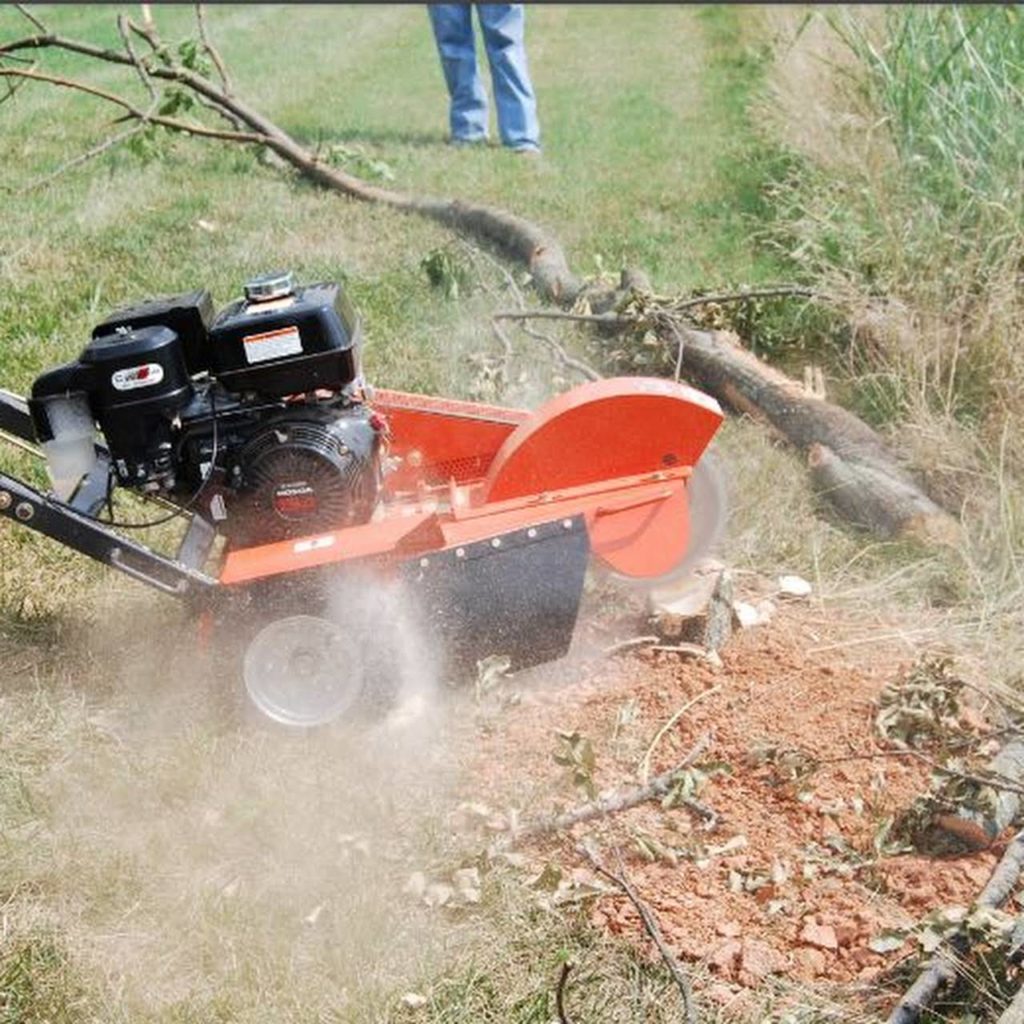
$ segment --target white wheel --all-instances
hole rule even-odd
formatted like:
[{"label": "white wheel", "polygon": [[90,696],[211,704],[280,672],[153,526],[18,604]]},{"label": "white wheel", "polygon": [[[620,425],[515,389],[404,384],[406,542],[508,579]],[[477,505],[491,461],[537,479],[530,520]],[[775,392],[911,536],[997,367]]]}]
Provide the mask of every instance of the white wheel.
[{"label": "white wheel", "polygon": [[289,726],[312,727],[327,724],[347,712],[361,694],[364,684],[364,667],[362,658],[343,627],[326,619],[305,615],[296,615],[274,621],[259,631],[246,650],[243,663],[243,677],[247,693],[254,706],[272,720]]}]

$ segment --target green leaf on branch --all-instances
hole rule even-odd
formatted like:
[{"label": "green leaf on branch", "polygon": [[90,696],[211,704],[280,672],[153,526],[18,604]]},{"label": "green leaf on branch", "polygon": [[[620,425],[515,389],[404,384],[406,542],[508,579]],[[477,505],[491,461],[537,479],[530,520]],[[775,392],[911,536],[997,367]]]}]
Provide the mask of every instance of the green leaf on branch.
[{"label": "green leaf on branch", "polygon": [[597,788],[593,777],[596,764],[596,759],[591,741],[577,731],[568,732],[557,731],[559,746],[553,756],[556,763],[570,769],[573,784],[583,789],[590,799],[595,799],[597,795]]}]

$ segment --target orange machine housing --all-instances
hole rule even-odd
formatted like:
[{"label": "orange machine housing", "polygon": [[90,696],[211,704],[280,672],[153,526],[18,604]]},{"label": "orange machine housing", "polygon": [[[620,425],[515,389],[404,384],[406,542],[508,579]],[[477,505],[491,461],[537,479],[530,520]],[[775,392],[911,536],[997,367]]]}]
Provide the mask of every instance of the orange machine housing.
[{"label": "orange machine housing", "polygon": [[554,398],[535,412],[384,390],[367,397],[372,407],[387,422],[388,452],[382,501],[370,522],[308,537],[227,552],[219,581],[229,586],[346,562],[399,563],[434,552],[457,552],[488,538],[498,548],[501,535],[583,516],[591,554],[621,574],[638,578],[656,578],[681,563],[689,544],[687,485],[692,470],[720,425],[722,412],[713,398],[685,385],[654,378],[631,377],[589,382]]}]

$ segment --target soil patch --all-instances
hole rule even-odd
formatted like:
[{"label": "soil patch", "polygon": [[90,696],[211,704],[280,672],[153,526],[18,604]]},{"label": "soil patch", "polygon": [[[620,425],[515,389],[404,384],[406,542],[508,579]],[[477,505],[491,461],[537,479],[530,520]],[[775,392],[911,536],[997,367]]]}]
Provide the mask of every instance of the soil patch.
[{"label": "soil patch", "polygon": [[[530,848],[529,855],[581,875],[585,865],[573,845],[589,835],[610,858],[620,849],[625,869],[646,901],[657,911],[665,936],[681,958],[706,964],[719,980],[711,994],[724,998],[773,974],[802,982],[870,980],[910,952],[912,943],[884,955],[869,948],[870,939],[889,929],[909,926],[934,908],[971,903],[997,860],[999,850],[940,860],[893,851],[888,836],[892,819],[928,788],[929,768],[913,758],[881,756],[873,733],[874,703],[881,688],[907,664],[880,655],[872,666],[860,651],[857,665],[843,661],[841,650],[822,650],[820,627],[805,607],[787,606],[770,623],[735,635],[718,667],[672,654],[638,653],[610,659],[563,664],[480,710],[467,768],[474,787],[465,797],[530,818],[576,805],[588,799],[552,757],[559,745],[557,729],[589,738],[595,754],[593,782],[600,792],[637,784],[639,765],[660,727],[689,700],[711,689],[666,732],[649,758],[651,775],[672,768],[705,732],[711,734],[699,799],[718,814],[712,830],[690,811],[649,803]],[[646,941],[637,914],[625,897],[609,892],[592,903],[592,921],[611,932]]]}]

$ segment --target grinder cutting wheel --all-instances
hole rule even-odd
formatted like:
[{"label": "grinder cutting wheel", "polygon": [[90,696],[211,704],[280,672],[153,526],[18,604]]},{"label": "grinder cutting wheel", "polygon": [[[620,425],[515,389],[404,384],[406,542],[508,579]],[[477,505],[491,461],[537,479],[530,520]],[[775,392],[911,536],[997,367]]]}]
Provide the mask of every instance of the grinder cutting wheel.
[{"label": "grinder cutting wheel", "polygon": [[[217,313],[206,290],[149,301],[118,311],[96,327],[80,358],[39,376],[28,401],[0,392],[0,432],[43,451],[54,483],[49,495],[0,473],[0,514],[188,602],[197,614],[246,639],[241,666],[248,694],[263,714],[292,725],[315,725],[340,716],[362,701],[388,699],[390,667],[373,663],[373,642],[387,626],[373,597],[396,584],[414,595],[417,614],[454,671],[490,654],[504,655],[516,669],[560,657],[569,647],[590,556],[625,578],[651,581],[688,569],[716,538],[725,513],[721,482],[701,459],[722,418],[716,401],[687,386],[652,378],[618,378],[583,384],[532,411],[368,388],[360,373],[361,322],[337,283],[295,285],[284,272],[251,281],[242,296]],[[175,556],[162,555],[138,540],[138,529],[177,519],[186,525]],[[129,517],[118,508],[118,490],[132,493],[158,512]],[[341,612],[335,605],[340,582],[362,581]]]}]

